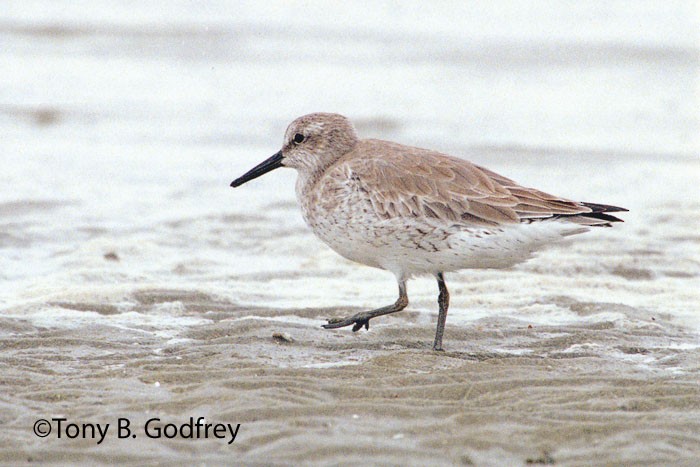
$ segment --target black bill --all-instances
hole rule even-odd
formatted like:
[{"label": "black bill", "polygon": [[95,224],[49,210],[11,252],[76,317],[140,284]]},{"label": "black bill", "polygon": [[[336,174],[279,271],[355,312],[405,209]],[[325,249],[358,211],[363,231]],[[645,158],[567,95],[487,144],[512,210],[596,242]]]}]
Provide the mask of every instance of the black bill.
[{"label": "black bill", "polygon": [[230,185],[232,187],[237,187],[249,181],[259,177],[267,173],[282,166],[282,160],[283,158],[282,151],[280,151],[258,165],[240,177],[233,181]]}]

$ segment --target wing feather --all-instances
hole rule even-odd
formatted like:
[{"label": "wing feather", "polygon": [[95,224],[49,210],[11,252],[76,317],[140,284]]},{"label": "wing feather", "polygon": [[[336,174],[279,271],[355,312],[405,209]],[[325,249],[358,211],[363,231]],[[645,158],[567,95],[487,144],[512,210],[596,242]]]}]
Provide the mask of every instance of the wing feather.
[{"label": "wing feather", "polygon": [[552,218],[566,217],[577,223],[574,217],[594,212],[589,205],[554,196],[538,190],[524,187],[490,170],[473,164],[467,161],[432,151],[376,140],[362,140],[356,148],[331,167],[327,173],[337,181],[350,179],[370,202],[378,217],[388,219],[400,216],[433,219],[452,224],[462,224],[468,226],[491,226]]}]

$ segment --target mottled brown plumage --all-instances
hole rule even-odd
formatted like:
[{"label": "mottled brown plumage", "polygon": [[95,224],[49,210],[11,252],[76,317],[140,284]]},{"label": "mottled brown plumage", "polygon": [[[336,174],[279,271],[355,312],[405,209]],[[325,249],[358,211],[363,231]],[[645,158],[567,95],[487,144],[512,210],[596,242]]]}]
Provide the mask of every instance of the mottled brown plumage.
[{"label": "mottled brown plumage", "polygon": [[[585,216],[596,212],[589,205],[548,194],[538,190],[524,187],[509,179],[467,161],[433,151],[407,146],[385,141],[369,139],[360,141],[347,153],[326,170],[326,176],[318,181],[317,189],[324,193],[325,203],[336,194],[345,194],[345,190],[338,190],[336,185],[346,183],[348,176],[360,191],[366,194],[379,217],[383,219],[407,216],[418,218],[433,218],[452,223],[461,223],[471,226],[492,226],[568,215],[570,221],[586,225],[601,225],[620,220],[603,220],[594,216]],[[605,213],[624,210],[611,206],[605,206]]]}]

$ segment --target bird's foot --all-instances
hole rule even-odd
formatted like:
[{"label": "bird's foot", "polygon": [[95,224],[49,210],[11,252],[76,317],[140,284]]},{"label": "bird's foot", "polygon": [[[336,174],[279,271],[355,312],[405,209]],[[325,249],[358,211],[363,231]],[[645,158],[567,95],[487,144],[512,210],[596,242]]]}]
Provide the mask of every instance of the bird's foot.
[{"label": "bird's foot", "polygon": [[434,342],[432,347],[433,351],[440,352],[444,352],[443,346],[442,343],[442,336],[440,335],[441,336],[436,336],[436,338]]},{"label": "bird's foot", "polygon": [[359,330],[363,327],[368,330],[369,328],[369,320],[374,316],[367,312],[362,312],[347,318],[334,318],[328,319],[328,324],[321,325],[324,329],[334,329],[343,327],[353,325],[352,331],[355,332]]}]

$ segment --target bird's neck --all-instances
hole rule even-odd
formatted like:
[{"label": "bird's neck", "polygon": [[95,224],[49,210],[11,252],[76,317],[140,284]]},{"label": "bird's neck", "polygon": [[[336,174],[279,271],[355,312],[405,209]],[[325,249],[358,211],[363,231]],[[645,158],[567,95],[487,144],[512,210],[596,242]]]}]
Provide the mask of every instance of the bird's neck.
[{"label": "bird's neck", "polygon": [[307,172],[299,170],[296,183],[296,195],[299,202],[302,207],[302,210],[306,211],[315,200],[315,198],[313,194],[315,185],[316,185],[322,175],[322,171]]}]

